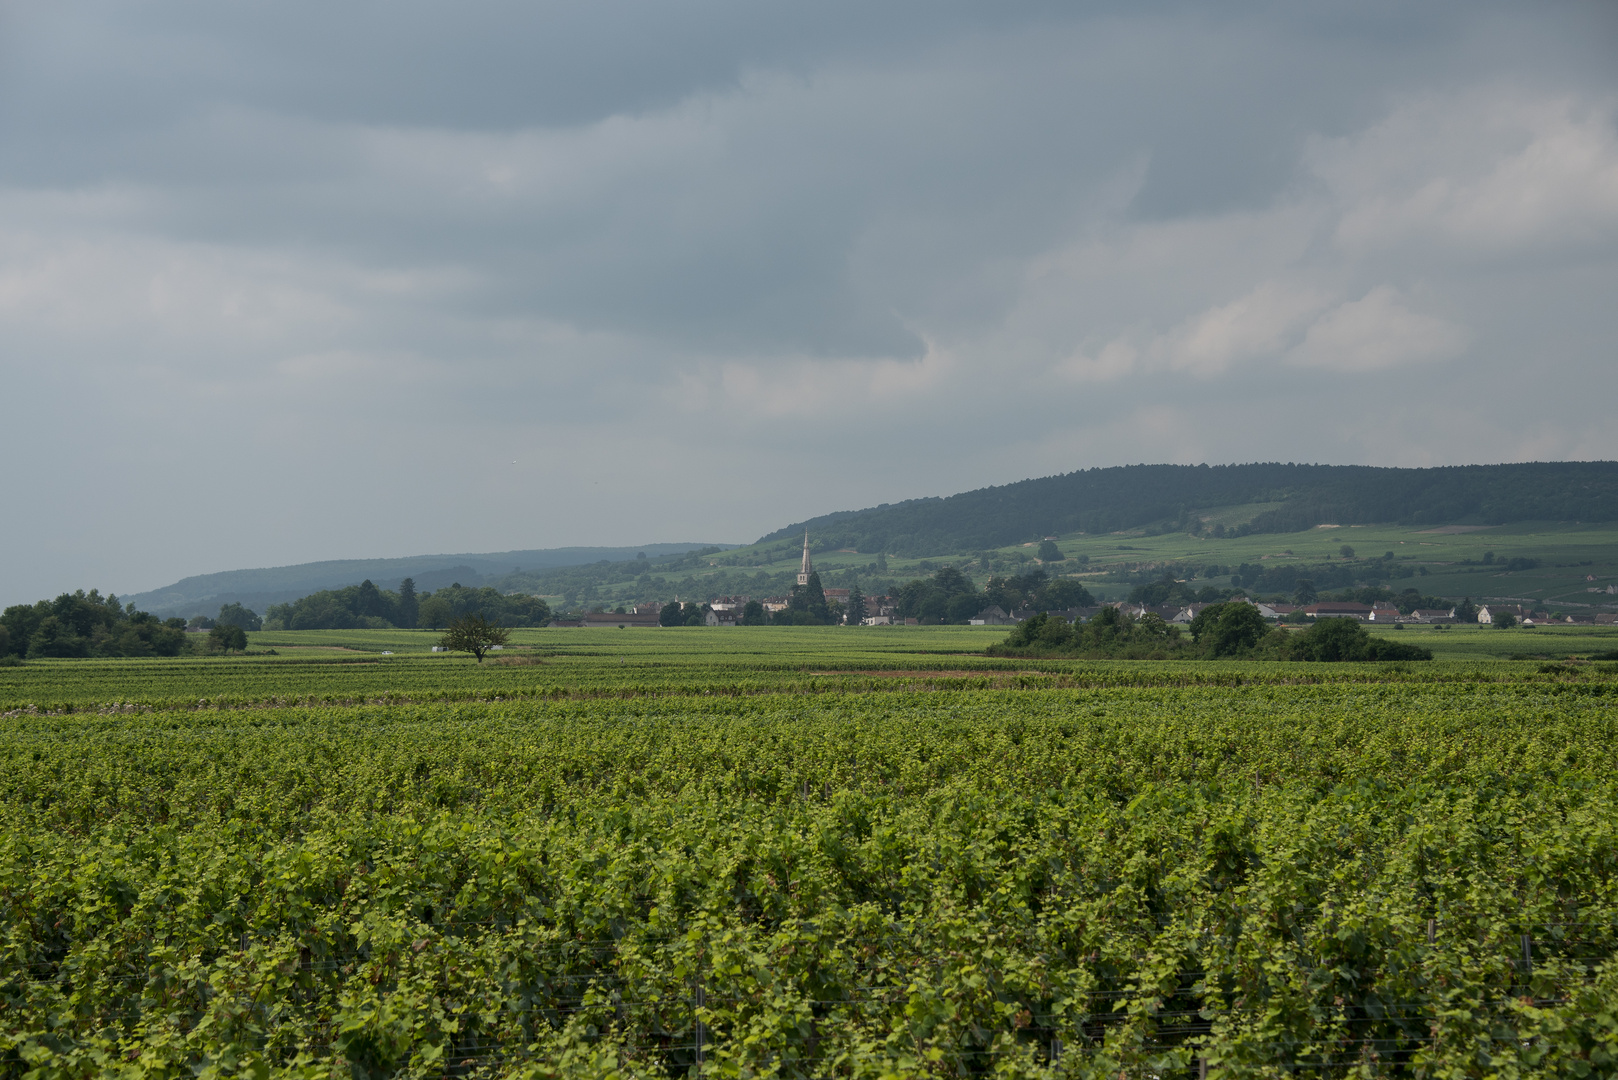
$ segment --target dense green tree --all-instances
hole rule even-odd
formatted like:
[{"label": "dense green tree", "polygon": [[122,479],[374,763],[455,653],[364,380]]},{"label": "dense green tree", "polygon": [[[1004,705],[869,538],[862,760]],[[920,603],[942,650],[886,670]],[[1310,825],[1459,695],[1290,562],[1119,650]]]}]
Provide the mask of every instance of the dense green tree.
[{"label": "dense green tree", "polygon": [[983,606],[994,604],[1009,612],[1024,607],[1032,607],[1044,610],[1063,610],[1075,607],[1087,607],[1095,604],[1095,599],[1083,585],[1070,578],[1049,578],[1044,570],[1036,568],[1022,574],[1010,577],[998,576],[990,579],[982,595]]},{"label": "dense green tree", "polygon": [[831,613],[825,597],[818,571],[812,571],[806,584],[794,584],[788,596],[788,604],[785,611],[778,613],[776,622],[785,625],[825,625],[832,621]]},{"label": "dense green tree", "polygon": [[981,594],[974,592],[961,592],[948,597],[945,606],[944,621],[954,624],[966,624],[985,607]]},{"label": "dense green tree", "polygon": [[1269,627],[1255,605],[1238,601],[1229,603],[1209,605],[1194,617],[1189,628],[1193,641],[1206,646],[1207,655],[1212,658],[1239,656],[1251,652],[1268,631]]},{"label": "dense green tree", "polygon": [[1060,616],[1053,616],[1040,612],[1025,621],[1026,625],[1023,634],[1030,644],[1049,649],[1063,649],[1072,645],[1076,637],[1074,626]]},{"label": "dense green tree", "polygon": [[1128,597],[1130,603],[1154,606],[1171,603],[1188,603],[1195,599],[1195,591],[1186,584],[1167,576],[1150,583],[1139,585],[1132,589]]},{"label": "dense green tree", "polygon": [[958,569],[954,566],[946,565],[935,572],[932,579],[933,586],[949,597],[960,593],[975,591],[975,584]]},{"label": "dense green tree", "polygon": [[401,581],[395,608],[396,614],[395,623],[401,628],[410,629],[418,626],[419,602],[412,577],[406,577]]},{"label": "dense green tree", "polygon": [[445,628],[456,616],[448,593],[442,596],[430,593],[421,598],[418,604],[417,628]]},{"label": "dense green tree", "polygon": [[[811,571],[807,583],[802,589],[803,610],[820,625],[830,622],[830,615],[824,591],[818,571]],[[794,599],[798,595],[795,590]]]},{"label": "dense green tree", "polygon": [[931,577],[911,579],[899,588],[896,595],[897,613],[904,618],[916,618],[924,623],[965,623],[989,602],[970,579],[953,566],[946,566],[937,570]]},{"label": "dense green tree", "polygon": [[990,647],[990,655],[1014,655],[1021,653],[1078,655],[1096,657],[1167,657],[1187,650],[1180,627],[1169,625],[1153,613],[1137,619],[1113,606],[1103,606],[1088,622],[1070,625],[1062,616],[1040,612],[1020,622],[1000,646]]},{"label": "dense green tree", "polygon": [[1293,595],[1294,604],[1307,605],[1314,603],[1318,598],[1318,593],[1315,584],[1311,579],[1304,578],[1298,580]]},{"label": "dense green tree", "polygon": [[1364,654],[1366,633],[1358,621],[1350,618],[1323,618],[1317,620],[1310,628],[1293,641],[1293,655],[1306,660],[1335,662],[1362,659]]},{"label": "dense green tree", "polygon": [[231,625],[239,627],[245,631],[257,631],[262,629],[262,619],[258,614],[246,608],[239,603],[232,602],[222,606],[215,621],[216,625]]},{"label": "dense green tree", "polygon": [[497,622],[492,622],[478,612],[459,616],[451,620],[440,640],[440,646],[455,651],[470,652],[480,664],[484,656],[491,647],[505,644],[509,637],[509,631]]},{"label": "dense green tree", "polygon": [[1494,615],[1492,621],[1492,625],[1497,629],[1509,629],[1517,626],[1517,619],[1511,612],[1501,612]]},{"label": "dense green tree", "polygon": [[699,602],[684,602],[672,601],[662,605],[659,611],[659,624],[668,627],[693,626],[705,626],[708,606]]},{"label": "dense green tree", "polygon": [[[317,592],[288,604],[273,605],[266,611],[265,626],[270,629],[386,629],[406,624],[407,616],[401,609],[402,595],[377,588],[369,579],[359,585]],[[544,626],[552,617],[546,601],[530,595],[506,595],[491,587],[469,588],[458,583],[415,598],[412,581],[412,597],[415,601],[415,614],[407,624],[426,628],[443,628],[460,616],[476,613],[510,626]]]},{"label": "dense green tree", "polygon": [[1038,590],[1037,599],[1041,605],[1054,610],[1093,606],[1096,600],[1083,584],[1071,578],[1056,578],[1048,583],[1043,589]]},{"label": "dense green tree", "polygon": [[1035,570],[1026,575],[1004,576],[991,576],[986,584],[983,595],[984,606],[997,605],[1008,613],[1025,606],[1029,600],[1048,580],[1043,570]]},{"label": "dense green tree", "polygon": [[390,615],[395,615],[396,595],[391,593],[386,596],[371,580],[366,579],[358,586],[352,602],[353,609],[362,617],[381,619],[391,624]]},{"label": "dense green tree", "polygon": [[1150,614],[1139,619],[1107,605],[1086,623],[1069,627],[1063,619],[1041,613],[1019,623],[1001,645],[990,647],[989,655],[1067,655],[1122,658],[1152,658],[1182,654],[1226,657],[1247,655],[1282,660],[1329,661],[1431,660],[1430,650],[1370,635],[1357,619],[1318,619],[1306,632],[1290,635],[1284,630],[1270,630],[1250,603],[1235,602],[1208,607],[1192,625],[1192,643],[1181,637],[1181,630]]},{"label": "dense green tree", "polygon": [[1323,618],[1317,620],[1308,630],[1290,639],[1286,646],[1286,655],[1298,660],[1327,662],[1397,660],[1431,660],[1431,650],[1371,636],[1356,618]]},{"label": "dense green tree", "polygon": [[767,624],[766,613],[761,602],[754,600],[750,600],[744,606],[739,624],[745,626],[761,626]]},{"label": "dense green tree", "polygon": [[240,626],[229,624],[218,624],[209,631],[208,644],[211,651],[221,651],[227,654],[233,650],[240,651],[245,650],[247,643],[246,633]]},{"label": "dense green tree", "polygon": [[49,613],[49,602],[41,601],[36,605],[17,605],[6,608],[0,615],[0,625],[6,629],[6,649],[10,655],[22,656],[26,653],[32,635],[45,615]]},{"label": "dense green tree", "polygon": [[917,618],[924,598],[931,588],[930,579],[918,577],[905,581],[893,593],[896,606],[896,614],[903,618]]},{"label": "dense green tree", "polygon": [[1462,602],[1454,608],[1456,621],[1462,623],[1475,623],[1477,619],[1477,607],[1467,596]]},{"label": "dense green tree", "polygon": [[102,597],[96,589],[60,594],[53,602],[43,600],[31,605],[14,605],[0,614],[0,624],[6,630],[6,651],[15,656],[64,657],[177,655],[188,646],[182,620],[178,630],[157,620],[153,615],[120,605],[116,596]]},{"label": "dense green tree", "polygon": [[1417,589],[1411,588],[1402,591],[1393,600],[1401,614],[1408,615],[1416,609],[1441,609],[1450,605],[1442,598],[1424,595]]},{"label": "dense green tree", "polygon": [[1016,624],[1005,641],[1005,645],[1014,648],[1043,645],[1050,642],[1063,633],[1059,630],[1051,629],[1055,623],[1068,628],[1066,634],[1067,642],[1071,643],[1071,625],[1059,618],[1054,619],[1041,611]]},{"label": "dense green tree", "polygon": [[44,658],[74,658],[90,656],[88,638],[74,633],[72,626],[52,613],[44,617],[29,640],[27,655],[29,659]]},{"label": "dense green tree", "polygon": [[846,608],[846,620],[849,625],[860,625],[867,616],[867,610],[865,598],[859,584],[856,582],[851,586]]},{"label": "dense green tree", "polygon": [[[122,624],[115,625],[105,639],[92,639],[95,655],[116,656],[178,656],[188,644],[182,621],[176,619],[163,622],[148,613],[133,611]],[[174,626],[174,622],[181,622],[180,626]]]},{"label": "dense green tree", "polygon": [[1065,557],[1058,546],[1054,541],[1047,539],[1041,542],[1038,551],[1038,557],[1042,562],[1051,563],[1064,561]]},{"label": "dense green tree", "polygon": [[1339,553],[1344,559],[1353,559],[1355,554],[1355,549],[1351,546],[1347,544],[1343,544],[1339,549]]}]

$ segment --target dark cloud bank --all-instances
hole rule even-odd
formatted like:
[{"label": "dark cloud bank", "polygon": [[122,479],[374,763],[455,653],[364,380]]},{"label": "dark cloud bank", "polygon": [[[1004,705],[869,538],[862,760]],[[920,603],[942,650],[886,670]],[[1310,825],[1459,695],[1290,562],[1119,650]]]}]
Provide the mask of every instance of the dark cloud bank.
[{"label": "dark cloud bank", "polygon": [[1398,5],[506,4],[226,5],[190,3],[0,6],[0,356],[9,443],[8,503],[31,528],[7,530],[6,603],[82,584],[133,590],[202,570],[323,558],[603,543],[662,536],[738,541],[825,511],[1118,462],[1275,460],[1423,464],[1618,456],[1614,332],[1618,327],[1618,28],[1609,5]]}]

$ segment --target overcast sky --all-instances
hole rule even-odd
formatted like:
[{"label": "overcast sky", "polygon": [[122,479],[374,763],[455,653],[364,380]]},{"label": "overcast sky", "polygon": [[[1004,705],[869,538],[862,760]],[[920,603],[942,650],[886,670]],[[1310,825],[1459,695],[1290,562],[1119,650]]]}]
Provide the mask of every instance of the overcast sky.
[{"label": "overcast sky", "polygon": [[1107,464],[1271,460],[1406,465],[1618,456],[1618,4],[1120,4],[692,0],[416,3],[0,2],[0,386],[5,452],[0,604],[87,586],[131,592],[204,571],[332,558],[679,540],[743,541],[809,515]]}]

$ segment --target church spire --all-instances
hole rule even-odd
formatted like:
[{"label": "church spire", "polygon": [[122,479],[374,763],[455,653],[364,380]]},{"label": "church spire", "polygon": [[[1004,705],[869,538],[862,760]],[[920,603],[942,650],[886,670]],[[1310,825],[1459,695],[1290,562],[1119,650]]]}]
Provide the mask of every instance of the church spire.
[{"label": "church spire", "polygon": [[810,555],[808,530],[806,529],[804,536],[804,541],[801,568],[797,580],[799,585],[808,585],[810,576],[813,572]]}]

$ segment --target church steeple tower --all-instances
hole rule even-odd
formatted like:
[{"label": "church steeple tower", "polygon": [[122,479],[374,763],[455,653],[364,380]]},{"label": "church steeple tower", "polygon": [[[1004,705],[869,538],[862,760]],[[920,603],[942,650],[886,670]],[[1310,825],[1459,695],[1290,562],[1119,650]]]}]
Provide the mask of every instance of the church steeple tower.
[{"label": "church steeple tower", "polygon": [[810,555],[808,532],[806,528],[804,539],[801,568],[797,578],[797,584],[806,586],[813,571]]}]

